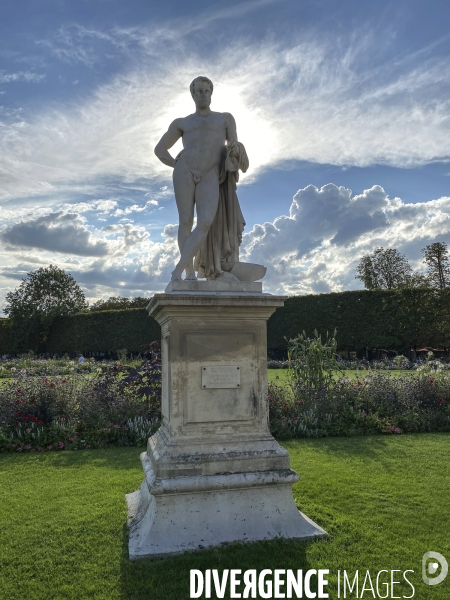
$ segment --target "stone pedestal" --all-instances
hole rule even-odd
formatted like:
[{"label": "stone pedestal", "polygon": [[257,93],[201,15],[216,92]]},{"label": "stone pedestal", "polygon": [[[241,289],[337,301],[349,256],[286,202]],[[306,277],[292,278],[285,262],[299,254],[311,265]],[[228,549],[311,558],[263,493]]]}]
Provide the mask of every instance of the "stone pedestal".
[{"label": "stone pedestal", "polygon": [[283,305],[284,298],[260,293],[210,290],[209,282],[196,282],[196,291],[183,291],[183,282],[176,282],[176,291],[155,295],[148,307],[149,313],[161,324],[162,342],[162,426],[148,441],[147,451],[140,455],[145,475],[140,490],[128,495],[129,555],[132,560],[148,557],[158,557],[216,546],[234,541],[256,541],[279,537],[306,539],[325,536],[326,532],[297,510],[292,495],[292,486],[299,478],[290,468],[289,455],[270,434],[268,427],[266,322],[275,309]]}]

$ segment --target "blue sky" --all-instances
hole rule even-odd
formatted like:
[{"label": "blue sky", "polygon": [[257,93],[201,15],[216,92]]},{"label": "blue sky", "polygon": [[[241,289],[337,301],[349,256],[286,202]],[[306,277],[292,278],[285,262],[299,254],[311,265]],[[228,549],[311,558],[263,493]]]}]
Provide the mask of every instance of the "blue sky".
[{"label": "blue sky", "polygon": [[188,83],[200,73],[214,80],[213,110],[232,112],[250,160],[250,169],[239,185],[239,198],[247,223],[240,259],[266,264],[265,292],[292,294],[346,290],[361,287],[354,275],[359,258],[380,246],[399,248],[417,269],[423,269],[420,249],[434,241],[450,242],[450,59],[449,8],[442,1],[288,0],[212,1],[66,0],[3,1],[0,35],[0,310],[7,292],[15,288],[28,271],[53,263],[72,273],[91,300],[117,295],[148,295],[164,289],[177,256],[176,239],[177,215],[169,170],[153,156],[153,147],[173,119],[193,112]]}]

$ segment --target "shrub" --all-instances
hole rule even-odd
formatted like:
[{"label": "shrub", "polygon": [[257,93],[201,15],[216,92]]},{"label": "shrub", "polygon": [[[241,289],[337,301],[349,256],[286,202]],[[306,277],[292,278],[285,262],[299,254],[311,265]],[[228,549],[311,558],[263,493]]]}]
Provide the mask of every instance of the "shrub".
[{"label": "shrub", "polygon": [[332,384],[333,378],[333,373],[340,370],[336,360],[337,344],[335,337],[336,330],[332,338],[327,334],[325,342],[322,342],[322,338],[315,329],[313,338],[307,337],[305,333],[300,334],[295,338],[289,340],[288,354],[289,364],[289,373],[290,377],[293,382],[302,382],[306,387],[317,388],[326,387]]}]

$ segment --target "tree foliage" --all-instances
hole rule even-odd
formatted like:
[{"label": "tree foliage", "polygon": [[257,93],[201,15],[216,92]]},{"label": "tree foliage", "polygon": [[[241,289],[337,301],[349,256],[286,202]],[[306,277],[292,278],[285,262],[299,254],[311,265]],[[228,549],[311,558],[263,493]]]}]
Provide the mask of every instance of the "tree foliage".
[{"label": "tree foliage", "polygon": [[372,290],[383,289],[392,290],[401,287],[416,287],[418,282],[417,278],[413,275],[412,270],[405,256],[401,254],[395,249],[385,249],[381,246],[371,255],[364,256],[357,267],[357,274],[355,277],[359,279],[363,282],[366,289]]},{"label": "tree foliage", "polygon": [[443,289],[450,286],[450,259],[447,245],[443,242],[435,242],[422,249],[424,256],[424,263],[426,263],[428,267],[428,280],[432,286],[442,290]]},{"label": "tree foliage", "polygon": [[17,332],[21,338],[26,340],[30,348],[37,350],[40,344],[46,339],[51,325],[56,318],[76,313],[85,310],[88,306],[83,291],[72,276],[56,266],[50,265],[47,269],[43,267],[29,273],[16,290],[9,292],[6,296],[7,304],[4,311],[11,319]]},{"label": "tree foliage", "polygon": [[133,308],[146,308],[150,300],[151,299],[140,297],[130,298],[118,296],[116,297],[111,297],[107,300],[99,300],[92,304],[89,308],[90,312],[91,311],[120,310],[124,309]]}]

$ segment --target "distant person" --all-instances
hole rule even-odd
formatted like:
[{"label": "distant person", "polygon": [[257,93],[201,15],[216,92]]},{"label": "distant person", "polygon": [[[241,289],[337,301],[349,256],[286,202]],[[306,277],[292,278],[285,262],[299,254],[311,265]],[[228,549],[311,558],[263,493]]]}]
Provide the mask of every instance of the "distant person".
[{"label": "distant person", "polygon": [[83,364],[85,361],[85,359],[83,355],[81,353],[79,356],[78,362],[79,364]]}]

